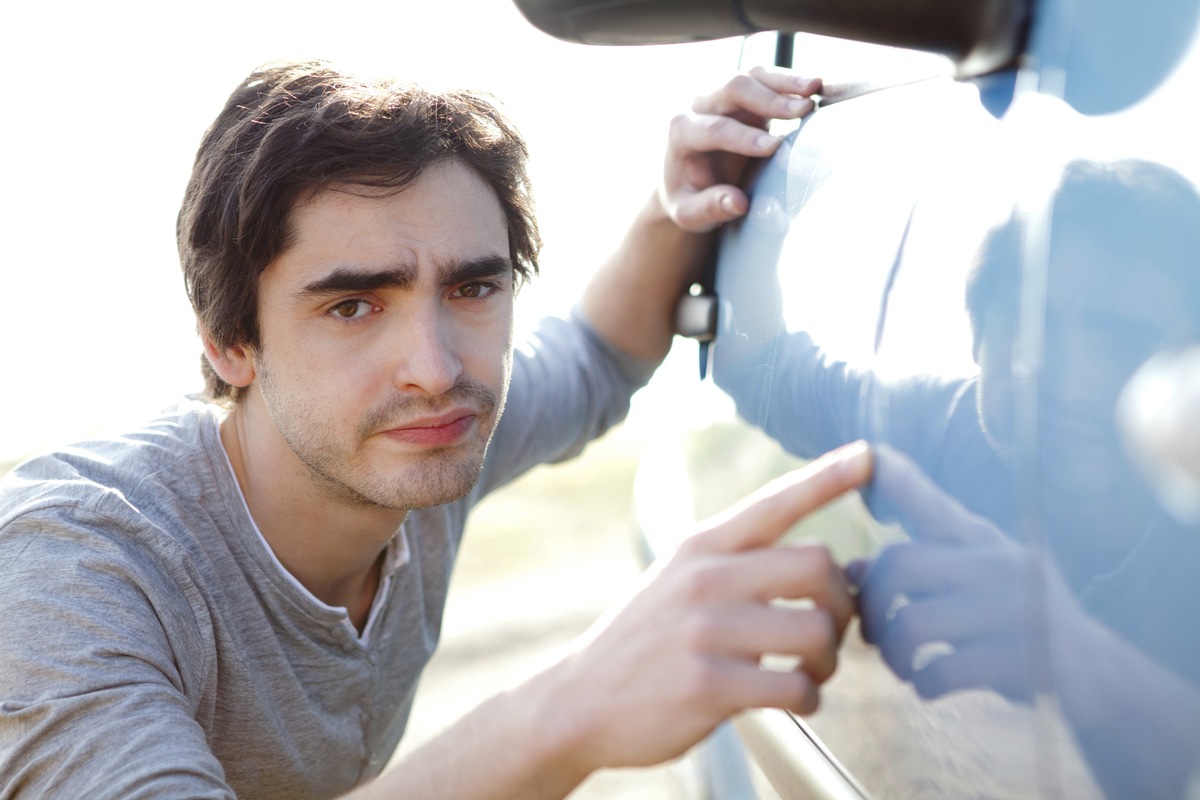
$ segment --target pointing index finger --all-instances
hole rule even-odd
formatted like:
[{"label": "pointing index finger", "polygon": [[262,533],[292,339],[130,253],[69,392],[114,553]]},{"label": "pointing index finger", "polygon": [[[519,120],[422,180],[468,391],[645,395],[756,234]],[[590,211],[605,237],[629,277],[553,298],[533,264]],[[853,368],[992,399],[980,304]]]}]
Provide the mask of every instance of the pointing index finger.
[{"label": "pointing index finger", "polygon": [[983,545],[1002,540],[1002,536],[994,526],[969,511],[957,500],[941,488],[904,454],[886,445],[881,445],[875,455],[874,479],[867,493],[867,506],[877,519],[898,521],[913,539],[921,542],[957,545]]},{"label": "pointing index finger", "polygon": [[807,466],[776,479],[708,523],[696,537],[698,544],[712,551],[732,552],[768,546],[774,543],[804,516],[848,491],[863,486],[870,478],[872,470],[872,455],[866,442],[856,442],[833,451],[815,460]]}]

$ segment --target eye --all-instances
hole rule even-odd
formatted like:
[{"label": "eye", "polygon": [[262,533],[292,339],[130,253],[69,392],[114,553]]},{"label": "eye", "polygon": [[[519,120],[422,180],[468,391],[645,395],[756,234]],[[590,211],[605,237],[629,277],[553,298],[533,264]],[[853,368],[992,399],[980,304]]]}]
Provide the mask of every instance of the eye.
[{"label": "eye", "polygon": [[367,301],[358,299],[352,299],[340,302],[329,309],[328,313],[336,318],[346,320],[358,319],[366,316],[378,308]]},{"label": "eye", "polygon": [[488,296],[494,292],[498,288],[496,284],[488,282],[474,282],[462,285],[451,294],[455,297],[461,297],[471,299],[480,299]]}]

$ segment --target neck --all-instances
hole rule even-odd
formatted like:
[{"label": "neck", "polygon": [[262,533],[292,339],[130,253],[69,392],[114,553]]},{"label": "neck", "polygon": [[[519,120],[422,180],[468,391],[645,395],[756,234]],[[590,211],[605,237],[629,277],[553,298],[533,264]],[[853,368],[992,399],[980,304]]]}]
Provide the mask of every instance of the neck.
[{"label": "neck", "polygon": [[328,605],[346,608],[353,623],[361,632],[380,582],[380,570],[387,546],[407,516],[407,511],[356,504],[336,499],[285,443],[266,413],[247,399],[238,404],[220,424],[221,439],[254,522],[283,567],[317,598]]}]

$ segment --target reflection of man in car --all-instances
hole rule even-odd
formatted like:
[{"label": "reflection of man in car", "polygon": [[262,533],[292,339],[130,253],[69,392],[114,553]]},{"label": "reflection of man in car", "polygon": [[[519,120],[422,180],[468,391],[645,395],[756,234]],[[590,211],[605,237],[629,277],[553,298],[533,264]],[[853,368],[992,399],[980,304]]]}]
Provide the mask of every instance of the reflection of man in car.
[{"label": "reflection of man in car", "polygon": [[[1040,498],[1036,510],[1056,566],[1088,611],[1169,667],[1200,685],[1200,638],[1187,635],[1193,602],[1200,598],[1192,577],[1200,559],[1195,537],[1159,508],[1147,483],[1123,449],[1117,427],[1117,401],[1122,388],[1140,364],[1164,348],[1195,339],[1200,313],[1200,272],[1196,268],[1200,245],[1200,198],[1190,183],[1164,166],[1132,160],[1106,164],[1079,161],[1069,165],[1054,196],[1044,288],[1044,342],[1035,385],[1018,386],[1012,345],[1017,339],[1020,246],[1029,229],[1018,215],[988,237],[969,282],[967,302],[973,324],[980,371],[978,390],[979,417],[984,434],[1009,467],[1019,458],[1017,432],[1023,390],[1031,400],[1037,459],[1020,467],[1035,471]],[[975,475],[976,492],[986,487],[986,475]],[[1001,525],[1012,533],[1022,528],[1009,520]],[[1026,270],[1025,281],[1038,280],[1038,270]]]},{"label": "reflection of man in car", "polygon": [[[1200,272],[1194,268],[1200,248],[1200,197],[1185,179],[1165,167],[1138,160],[1104,164],[1078,160],[1067,167],[1053,198],[1045,283],[1043,362],[1034,383],[1018,386],[1013,352],[1018,336],[1022,251],[1031,228],[1021,212],[988,235],[968,282],[967,300],[981,373],[975,388],[979,427],[998,459],[987,471],[978,464],[956,478],[954,494],[978,508],[993,506],[992,518],[1004,529],[1025,539],[1014,504],[1006,510],[989,501],[998,482],[1007,483],[1018,458],[1017,427],[1022,388],[1035,398],[1037,460],[1036,467],[1045,540],[1058,569],[1088,609],[1171,666],[1200,683],[1200,647],[1161,622],[1178,603],[1161,603],[1165,592],[1190,592],[1191,581],[1164,582],[1182,557],[1196,552],[1179,529],[1157,506],[1148,487],[1123,451],[1116,427],[1116,405],[1121,388],[1140,364],[1165,346],[1193,338],[1200,315]],[[935,480],[962,465],[956,462],[920,464]],[[919,408],[899,403],[890,409],[919,414]],[[1024,271],[1026,281],[1039,280],[1037,268]],[[902,418],[893,420],[899,429],[910,423]],[[1153,620],[1142,618],[1154,608]]]},{"label": "reflection of man in car", "polygon": [[[1045,515],[1047,543],[1070,586],[1109,613],[1120,615],[1124,602],[1107,602],[1118,576],[1136,567],[1138,546],[1150,530],[1175,527],[1158,509],[1147,486],[1122,452],[1114,420],[1118,391],[1138,365],[1165,346],[1194,336],[1194,323],[1200,319],[1200,273],[1193,267],[1200,248],[1200,197],[1186,180],[1161,165],[1129,160],[1110,164],[1076,161],[1066,168],[1054,194],[1048,267],[1045,273],[1045,337],[1036,403],[1040,513]],[[1029,230],[1026,208],[989,233],[969,278],[967,297],[980,373],[977,379],[953,380],[915,374],[884,382],[873,373],[829,360],[805,332],[788,333],[758,349],[773,352],[773,369],[753,373],[717,372],[723,387],[738,400],[757,392],[770,392],[755,408],[738,407],[748,417],[762,407],[771,412],[753,420],[795,454],[811,456],[860,437],[886,442],[901,451],[966,508],[989,519],[1011,535],[1021,537],[1014,468],[1018,454],[1014,419],[1024,390],[1034,392],[1033,382],[1017,387],[1013,363],[1022,281],[1037,278],[1037,270],[1022,276],[1022,245]],[[1200,653],[1186,671],[1200,677]],[[739,361],[750,366],[764,361],[749,356]]]},{"label": "reflection of man in car", "polygon": [[[871,506],[878,513],[902,524],[912,540],[891,545],[869,561],[852,562],[848,571],[859,588],[858,605],[864,639],[877,645],[888,666],[927,699],[966,689],[986,688],[1023,703],[1052,685],[1059,705],[1107,796],[1127,798],[1176,797],[1197,772],[1199,757],[1193,744],[1200,738],[1200,689],[1140,650],[1084,609],[1052,561],[1043,557],[1039,548],[1014,540],[985,518],[970,513],[903,455],[883,444],[876,452]],[[1190,621],[1196,607],[1190,596],[1166,598],[1184,607],[1168,610],[1167,622],[1154,620],[1156,608],[1136,597],[1128,603],[1145,625],[1196,647]],[[1193,553],[1167,553],[1193,572],[1198,560]]]},{"label": "reflection of man in car", "polygon": [[[1092,576],[1113,571],[1133,548],[1157,512],[1152,497],[1123,450],[1116,430],[1116,403],[1122,387],[1139,365],[1163,347],[1194,339],[1200,315],[1200,272],[1196,268],[1200,245],[1200,200],[1190,183],[1166,167],[1130,160],[1107,164],[1079,161],[1069,165],[1054,196],[1045,287],[1045,328],[1037,390],[1037,429],[1041,484],[1047,499],[1041,509],[1051,534],[1050,543],[1071,583],[1083,587]],[[975,335],[975,352],[981,370],[978,397],[981,425],[991,444],[1010,462],[1016,450],[1014,418],[1019,399],[1013,377],[1013,344],[1017,339],[1022,235],[1030,229],[1016,217],[989,235],[968,284],[967,303]]]},{"label": "reflection of man in car", "polygon": [[[810,455],[845,439],[869,436],[900,451],[882,450],[868,503],[877,515],[900,520],[913,540],[887,548],[872,562],[856,565],[863,629],[896,673],[929,698],[970,687],[988,687],[1016,699],[1047,687],[1045,666],[1103,785],[1118,796],[1152,796],[1133,772],[1177,782],[1197,758],[1190,748],[1164,746],[1140,759],[1110,757],[1130,747],[1111,712],[1116,707],[1197,711],[1195,686],[1200,684],[1200,639],[1193,622],[1199,599],[1200,538],[1165,515],[1121,448],[1115,421],[1118,393],[1139,364],[1166,346],[1193,338],[1200,310],[1200,197],[1186,180],[1165,167],[1135,160],[1104,164],[1080,161],[1068,165],[1051,199],[1046,241],[1029,209],[1021,209],[987,237],[969,280],[967,298],[980,377],[950,382],[919,375],[891,381],[826,360],[806,334],[789,334],[779,341],[764,428],[797,454]],[[1035,320],[1018,314],[1027,295],[1045,313],[1042,346],[1019,349],[1017,343]],[[1173,741],[1166,730],[1188,718],[1166,714],[1147,721],[1140,734],[1160,743]],[[1050,656],[1040,663],[1031,648],[1046,640],[1031,623],[1037,617],[1049,628]],[[1038,559],[1041,544],[1053,558]]]}]

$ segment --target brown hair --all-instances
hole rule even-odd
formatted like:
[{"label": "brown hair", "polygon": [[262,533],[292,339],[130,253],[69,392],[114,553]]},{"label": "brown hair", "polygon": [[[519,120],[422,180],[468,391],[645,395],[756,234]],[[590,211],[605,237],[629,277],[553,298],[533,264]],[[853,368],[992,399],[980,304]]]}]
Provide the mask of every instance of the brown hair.
[{"label": "brown hair", "polygon": [[[186,287],[201,331],[219,350],[237,345],[260,346],[257,315],[258,279],[263,270],[291,244],[290,216],[294,206],[333,186],[349,184],[400,192],[412,183],[433,163],[456,158],[474,170],[495,192],[507,221],[511,262],[518,282],[536,273],[540,244],[527,172],[527,147],[518,132],[485,95],[465,91],[431,92],[410,84],[352,77],[322,61],[268,65],[255,70],[237,87],[202,140],[178,218],[177,240]],[[211,399],[238,400],[239,390],[226,384],[202,358],[207,393]]]}]

